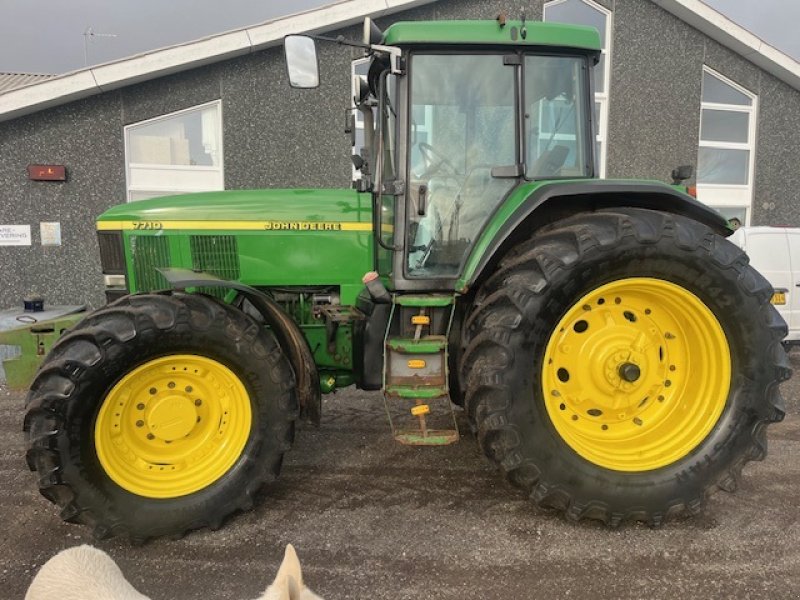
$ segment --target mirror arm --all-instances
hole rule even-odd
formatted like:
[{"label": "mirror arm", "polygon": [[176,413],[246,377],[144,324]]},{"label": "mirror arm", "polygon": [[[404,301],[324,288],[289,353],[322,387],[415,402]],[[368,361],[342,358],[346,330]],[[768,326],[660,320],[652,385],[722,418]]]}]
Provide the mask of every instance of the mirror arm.
[{"label": "mirror arm", "polygon": [[389,55],[391,74],[403,74],[401,61],[402,53],[400,49],[396,47],[377,44],[368,44],[347,40],[342,36],[333,37],[308,34],[301,34],[315,40],[324,41],[352,47],[361,48],[369,52],[383,53]]},{"label": "mirror arm", "polygon": [[315,40],[335,43],[341,45],[360,48],[367,50],[371,50],[372,46],[364,43],[351,41],[346,39],[341,35],[335,37],[324,36],[304,33],[299,35],[305,35],[305,36]]}]

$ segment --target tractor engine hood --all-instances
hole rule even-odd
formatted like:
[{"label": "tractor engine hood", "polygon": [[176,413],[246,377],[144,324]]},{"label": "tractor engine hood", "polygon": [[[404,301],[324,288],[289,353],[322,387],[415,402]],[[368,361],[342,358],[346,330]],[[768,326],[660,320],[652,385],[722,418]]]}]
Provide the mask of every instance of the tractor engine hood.
[{"label": "tractor engine hood", "polygon": [[271,190],[237,190],[199,193],[161,197],[114,206],[98,217],[100,229],[183,229],[246,230],[295,229],[309,231],[321,229],[371,231],[372,214],[370,196],[350,190],[322,189],[275,189]]},{"label": "tractor engine hood", "polygon": [[[99,217],[97,224],[105,273],[117,273],[121,270],[107,270],[105,256],[124,256],[127,291],[146,292],[170,287],[159,271],[164,268],[179,268],[208,273],[216,277],[256,287],[323,287],[339,291],[342,303],[353,303],[362,286],[363,274],[374,269],[371,195],[348,190],[312,189],[288,190],[275,189],[213,192],[156,198],[115,206]],[[121,246],[121,251],[109,252],[108,248]]]}]

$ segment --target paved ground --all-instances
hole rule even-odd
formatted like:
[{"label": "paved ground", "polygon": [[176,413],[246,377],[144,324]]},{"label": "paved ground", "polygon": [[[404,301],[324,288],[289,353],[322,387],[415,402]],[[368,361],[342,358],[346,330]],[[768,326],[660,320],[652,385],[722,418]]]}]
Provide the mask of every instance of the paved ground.
[{"label": "paved ground", "polygon": [[[800,520],[797,509],[800,487],[800,376],[784,385],[788,411],[786,420],[770,429],[770,455],[765,462],[748,465],[742,487],[734,494],[715,494],[702,516],[674,521],[655,531],[635,524],[611,531],[592,523],[575,525],[533,506],[505,482],[482,459],[471,436],[444,450],[395,446],[388,434],[380,395],[353,392],[341,393],[327,400],[322,430],[302,429],[279,482],[264,492],[255,511],[236,517],[221,530],[196,532],[179,541],[159,540],[138,548],[116,540],[96,543],[115,558],[136,588],[158,600],[190,598],[217,599],[253,598],[261,592],[276,570],[287,541],[297,547],[309,585],[328,599],[405,599],[650,598],[800,598]],[[20,598],[39,566],[60,549],[91,541],[83,527],[61,523],[53,507],[35,491],[34,476],[24,467],[21,427],[23,394],[0,390],[0,598]],[[800,374],[800,355],[792,355],[793,367]]]}]

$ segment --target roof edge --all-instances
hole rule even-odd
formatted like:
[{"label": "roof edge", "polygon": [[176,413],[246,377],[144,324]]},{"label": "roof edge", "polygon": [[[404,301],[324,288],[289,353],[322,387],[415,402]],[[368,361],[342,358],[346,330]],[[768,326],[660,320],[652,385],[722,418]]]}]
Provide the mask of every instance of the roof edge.
[{"label": "roof edge", "polygon": [[[292,33],[319,33],[355,24],[366,16],[379,17],[431,3],[437,0],[342,0],[336,3],[268,21],[261,24],[230,31],[156,50],[57,76],[0,94],[0,122],[140,82],[210,64],[278,45],[285,35]],[[800,63],[699,0],[651,0],[657,5],[796,89],[800,91]]]},{"label": "roof edge", "polygon": [[147,52],[57,76],[47,80],[0,94],[0,122],[133,84],[240,56],[279,44],[286,35],[293,33],[319,33],[355,24],[367,16],[379,17],[433,2],[434,0],[343,0],[333,4],[275,19],[259,24]]},{"label": "roof edge", "polygon": [[708,36],[796,89],[800,91],[800,62],[776,48],[700,0],[651,0],[657,5]]}]

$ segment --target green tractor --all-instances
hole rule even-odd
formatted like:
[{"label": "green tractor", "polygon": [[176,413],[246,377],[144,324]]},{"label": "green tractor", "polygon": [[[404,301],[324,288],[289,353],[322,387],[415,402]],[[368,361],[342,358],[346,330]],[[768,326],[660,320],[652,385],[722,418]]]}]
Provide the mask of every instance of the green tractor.
[{"label": "green tractor", "polygon": [[[300,418],[320,424],[321,395],[349,385],[383,392],[395,438],[405,444],[440,445],[459,439],[451,403],[461,406],[487,458],[538,505],[556,508],[571,519],[594,518],[614,526],[628,519],[656,525],[675,513],[698,511],[710,492],[735,488],[745,462],[766,456],[766,426],[784,417],[778,384],[790,375],[781,342],[786,326],[771,304],[772,288],[728,237],[727,221],[674,184],[596,179],[592,70],[600,55],[600,38],[593,28],[500,19],[496,21],[402,22],[382,32],[367,20],[363,43],[336,41],[365,49],[369,74],[354,81],[354,102],[364,147],[352,160],[360,176],[351,189],[225,191],[154,199],[113,207],[98,219],[99,246],[109,302],[66,333],[45,360],[30,390],[25,421],[27,460],[45,497],[60,507],[63,519],[91,526],[96,536],[122,535],[138,540],[221,524],[233,512],[250,508],[260,487],[276,478]],[[298,88],[318,86],[317,37],[288,36],[285,45],[290,83]]]}]

